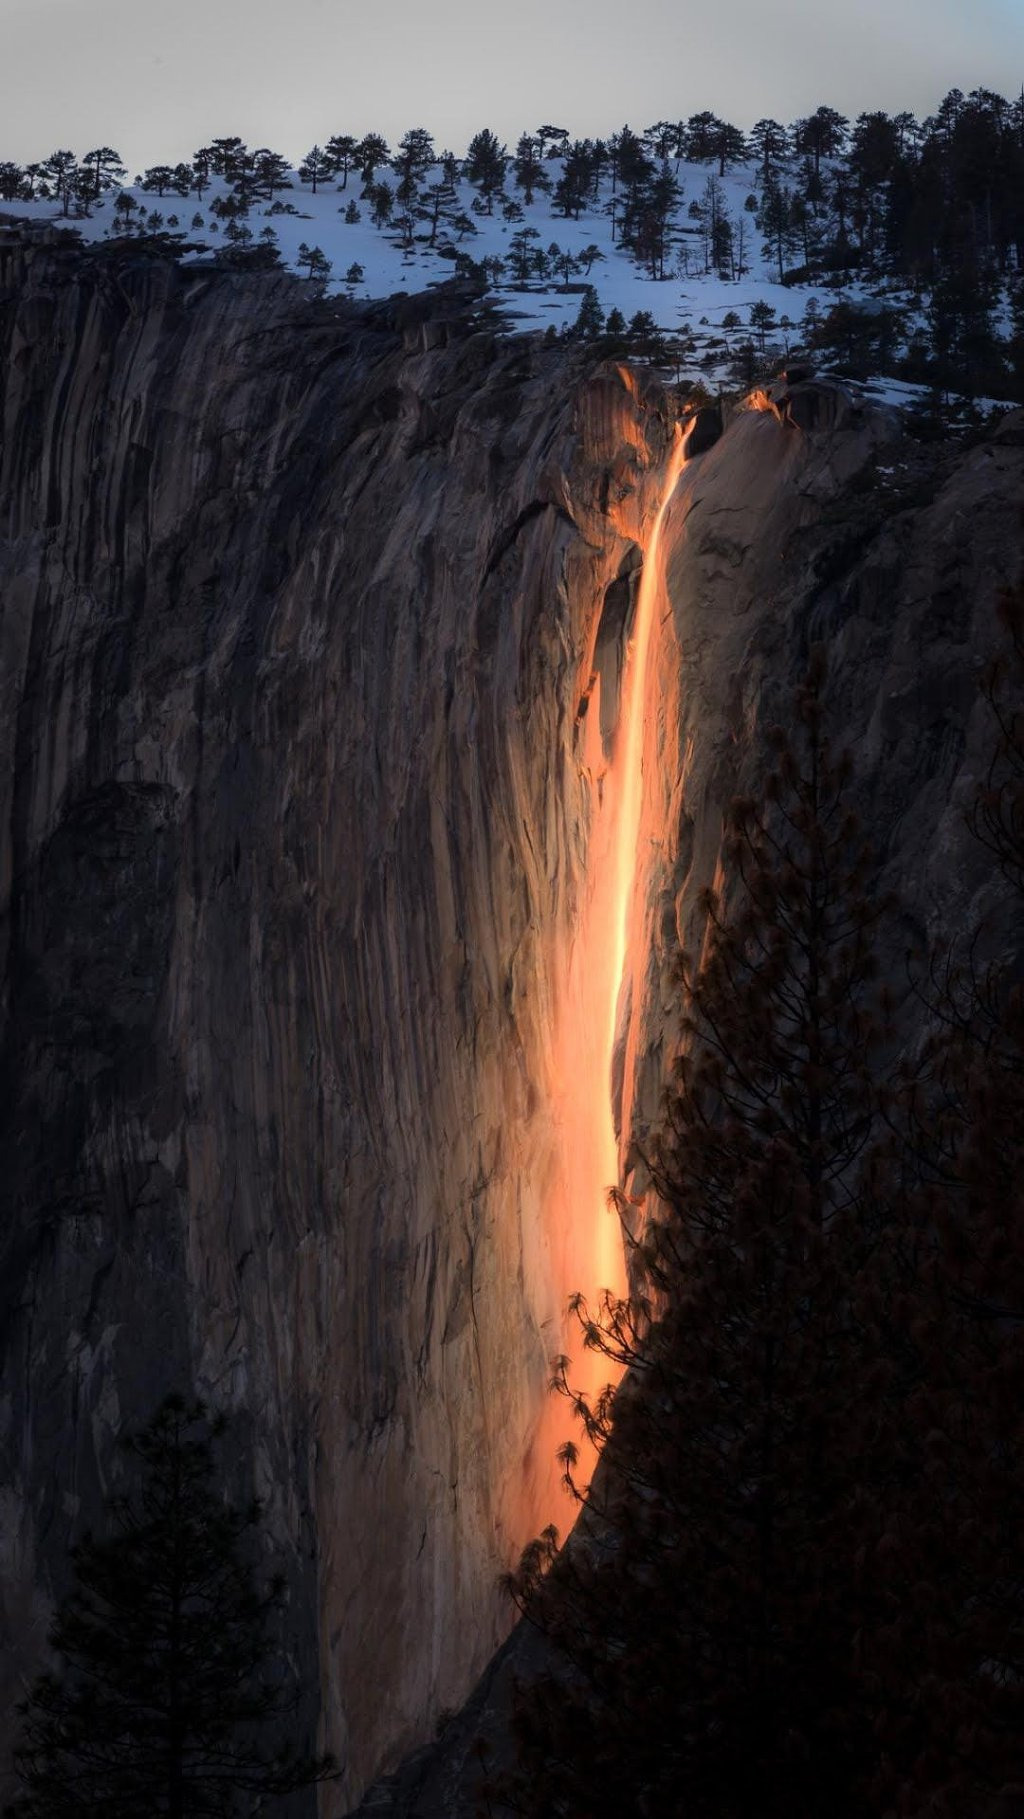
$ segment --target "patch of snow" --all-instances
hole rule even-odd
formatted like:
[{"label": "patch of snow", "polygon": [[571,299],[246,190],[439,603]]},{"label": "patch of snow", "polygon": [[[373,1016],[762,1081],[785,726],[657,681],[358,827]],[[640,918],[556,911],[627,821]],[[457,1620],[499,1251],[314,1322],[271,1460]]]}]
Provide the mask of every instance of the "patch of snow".
[{"label": "patch of snow", "polygon": [[[905,308],[908,337],[925,322],[921,310],[910,309],[907,285],[843,283],[782,284],[763,254],[762,238],[745,206],[759,175],[753,165],[737,165],[720,180],[724,204],[733,223],[744,220],[747,269],[736,279],[697,269],[701,259],[700,235],[687,221],[687,205],[701,197],[712,169],[708,166],[682,163],[674,169],[682,191],[674,228],[676,268],[666,279],[654,280],[612,239],[610,179],[603,180],[599,197],[574,221],[554,213],[549,195],[539,191],[528,207],[509,181],[507,195],[520,203],[522,220],[505,222],[496,201],[493,215],[474,212],[475,190],[464,178],[458,183],[451,212],[469,215],[477,231],[462,238],[450,227],[449,242],[478,261],[490,256],[507,260],[510,237],[522,227],[536,230],[533,246],[547,250],[553,243],[577,256],[595,245],[601,257],[567,289],[556,277],[520,287],[504,276],[492,289],[512,332],[568,328],[579,313],[583,285],[592,284],[606,313],[618,308],[627,321],[639,311],[648,311],[661,331],[685,339],[685,371],[712,386],[732,383],[731,366],[741,345],[753,340],[760,353],[782,362],[800,344],[803,312],[812,300],[823,314],[838,298],[876,314],[889,303]],[[455,263],[428,244],[428,228],[418,223],[412,247],[404,250],[394,229],[374,226],[369,203],[360,199],[361,179],[351,172],[345,190],[333,179],[314,194],[292,172],[292,187],[275,198],[296,212],[275,213],[271,204],[255,203],[245,223],[257,243],[262,229],[273,227],[284,264],[299,272],[299,245],[318,246],[332,265],[326,292],[368,299],[425,289],[452,276]],[[177,230],[215,250],[224,242],[224,222],[210,215],[211,201],[230,192],[228,184],[216,179],[201,198],[128,191],[144,211],[178,216]],[[51,201],[0,205],[12,214],[77,230],[89,242],[120,233],[112,191],[85,218],[64,220]],[[927,388],[881,378],[865,389],[884,403],[907,406],[927,398]],[[767,304],[776,314],[764,343],[749,322],[755,304]],[[559,160],[547,160],[544,167],[554,185],[562,169]],[[358,222],[345,221],[345,210],[352,201],[360,212]],[[345,276],[352,266],[362,267],[362,277],[348,284]],[[1002,408],[998,401],[977,400],[978,409]],[[202,229],[190,226],[195,214],[203,216]],[[395,180],[382,168],[377,180]],[[732,312],[741,326],[725,323]]]}]

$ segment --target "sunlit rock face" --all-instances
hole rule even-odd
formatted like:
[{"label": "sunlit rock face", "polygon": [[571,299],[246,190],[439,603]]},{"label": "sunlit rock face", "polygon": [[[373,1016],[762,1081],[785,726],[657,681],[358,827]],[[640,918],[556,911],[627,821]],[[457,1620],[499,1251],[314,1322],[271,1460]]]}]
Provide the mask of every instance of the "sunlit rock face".
[{"label": "sunlit rock face", "polygon": [[[876,847],[878,888],[898,892],[904,912],[889,925],[880,965],[901,998],[904,1039],[920,1034],[921,1005],[907,990],[905,950],[930,941],[949,943],[987,916],[995,953],[1022,952],[1024,929],[1012,927],[991,859],[971,836],[964,814],[985,771],[993,730],[978,688],[979,672],[998,644],[997,596],[1022,570],[1020,503],[1024,495],[1024,412],[1009,416],[991,438],[967,449],[922,447],[905,435],[893,414],[862,406],[841,387],[809,383],[763,395],[731,416],[719,441],[707,436],[680,476],[662,526],[663,597],[653,625],[643,712],[643,790],[631,934],[619,1017],[618,1106],[627,1215],[642,1222],[650,1195],[641,1156],[656,1128],[678,1035],[679,997],[672,971],[680,943],[698,948],[704,932],[700,893],[722,880],[722,820],[734,795],[755,791],[772,757],[767,729],[786,720],[812,644],[824,644],[829,667],[826,704],[832,737],[850,749],[856,765],[855,803]],[[360,1813],[403,1819],[475,1819],[483,1758],[490,1773],[509,1760],[513,1682],[543,1664],[543,1643],[524,1625],[494,1660],[442,1736],[375,1789]]]},{"label": "sunlit rock face", "polygon": [[582,382],[559,349],[446,320],[454,304],[351,312],[313,305],[298,282],[85,263],[78,253],[0,248],[0,913],[2,991],[0,1400],[0,1712],[38,1660],[50,1608],[67,1583],[67,1549],[119,1477],[114,1435],[174,1387],[192,1387],[236,1417],[230,1460],[234,1489],[265,1498],[268,1530],[289,1563],[294,1661],[308,1688],[304,1711],[347,1768],[324,1808],[335,1813],[459,1701],[508,1626],[496,1578],[542,1521],[566,1523],[545,1388],[572,1289],[597,1287],[608,1216],[566,1200],[566,1136],[554,1074],[566,1013],[564,965],[588,898],[588,847],[598,811],[586,709],[599,671],[600,726],[612,750],[635,576],[673,437],[661,391],[614,369]]},{"label": "sunlit rock face", "polygon": [[675,1045],[678,996],[672,970],[680,944],[698,950],[704,931],[700,892],[720,880],[722,816],[735,795],[755,792],[772,758],[765,734],[773,723],[791,724],[792,702],[813,643],[823,645],[827,659],[826,705],[831,736],[854,758],[853,801],[876,853],[878,890],[895,892],[903,908],[884,936],[881,964],[899,998],[907,993],[906,950],[954,940],[984,918],[1001,927],[1000,889],[989,856],[970,833],[965,816],[987,765],[994,727],[978,686],[981,670],[999,644],[998,595],[1024,567],[1019,505],[1024,493],[1024,415],[1015,412],[989,440],[971,448],[920,446],[904,433],[897,415],[862,403],[834,381],[778,386],[733,415],[721,440],[684,470],[663,530],[671,611],[662,620],[648,687],[645,758],[647,867],[637,879],[645,927],[636,944],[634,1096],[623,1144],[640,1189],[647,1181],[638,1157],[658,1122],[666,1073]]}]

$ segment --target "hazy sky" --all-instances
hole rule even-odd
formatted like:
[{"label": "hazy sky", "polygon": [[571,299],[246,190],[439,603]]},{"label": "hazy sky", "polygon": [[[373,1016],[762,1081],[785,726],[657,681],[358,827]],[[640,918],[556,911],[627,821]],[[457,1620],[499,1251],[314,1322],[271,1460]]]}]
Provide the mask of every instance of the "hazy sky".
[{"label": "hazy sky", "polygon": [[29,163],[61,145],[82,154],[99,141],[115,146],[130,167],[187,156],[212,136],[233,133],[296,158],[332,132],[381,130],[389,137],[420,123],[458,153],[478,126],[489,123],[505,140],[547,119],[583,135],[606,134],[625,121],[638,128],[708,107],[745,127],[764,114],[786,121],[826,100],[849,114],[869,107],[929,113],[952,85],[1018,92],[1024,77],[1024,0],[702,0],[466,0],[168,0],[0,0],[0,155]]}]

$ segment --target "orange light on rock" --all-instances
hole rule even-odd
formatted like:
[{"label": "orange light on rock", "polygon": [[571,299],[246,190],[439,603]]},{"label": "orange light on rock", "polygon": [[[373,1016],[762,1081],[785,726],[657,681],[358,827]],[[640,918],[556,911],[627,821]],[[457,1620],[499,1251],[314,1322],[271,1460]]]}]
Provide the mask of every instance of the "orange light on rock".
[{"label": "orange light on rock", "polygon": [[[622,985],[640,959],[630,949],[644,785],[642,764],[652,630],[665,589],[660,550],[663,519],[686,458],[684,436],[678,429],[668,465],[662,502],[650,532],[638,590],[610,754],[606,755],[601,735],[600,675],[591,675],[586,688],[581,760],[592,791],[586,892],[563,969],[564,987],[552,1073],[561,1164],[550,1194],[549,1239],[555,1280],[596,1306],[604,1289],[618,1297],[626,1292],[625,1258],[620,1221],[608,1195],[620,1186],[620,1147],[613,1100],[613,1068],[617,1044],[622,1044],[627,1070],[632,1064],[631,1032],[619,1028]],[[569,1333],[570,1382],[593,1396],[610,1377],[609,1360],[584,1348],[574,1322]],[[563,1403],[554,1407],[556,1437],[565,1439],[572,1424]],[[631,1101],[631,1081],[622,1080],[622,1105]]]}]

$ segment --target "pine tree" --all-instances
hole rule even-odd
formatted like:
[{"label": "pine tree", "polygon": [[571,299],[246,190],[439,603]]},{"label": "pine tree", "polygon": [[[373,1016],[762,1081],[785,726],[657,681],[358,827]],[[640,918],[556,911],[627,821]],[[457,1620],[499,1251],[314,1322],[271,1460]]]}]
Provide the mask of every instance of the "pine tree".
[{"label": "pine tree", "polygon": [[701,196],[690,203],[689,216],[700,225],[704,259],[704,269],[706,274],[714,270],[728,274],[731,258],[732,232],[725,206],[723,186],[719,178],[713,175],[708,177]]},{"label": "pine tree", "polygon": [[712,162],[717,158],[719,142],[724,123],[711,111],[702,111],[690,117],[686,126],[686,158],[693,162]]},{"label": "pine tree", "polygon": [[261,230],[257,239],[249,227],[236,219],[229,219],[225,231],[225,240],[227,244],[222,247],[218,262],[227,265],[233,269],[247,271],[276,269],[282,263],[277,234],[269,225]]},{"label": "pine tree", "polygon": [[605,317],[596,289],[591,285],[586,290],[572,330],[573,336],[583,341],[593,341],[601,335],[605,325]]},{"label": "pine tree", "polygon": [[168,165],[163,164],[147,168],[140,181],[140,186],[145,192],[155,193],[162,199],[174,184],[174,168]]},{"label": "pine tree", "polygon": [[57,149],[45,160],[41,168],[43,179],[53,195],[61,202],[63,216],[68,216],[71,211],[71,203],[74,196],[79,169],[74,153],[66,149]]},{"label": "pine tree", "polygon": [[465,164],[465,173],[469,181],[479,192],[488,215],[493,213],[494,198],[503,191],[507,162],[506,149],[489,129],[483,129],[473,137],[468,148]]},{"label": "pine tree", "polygon": [[439,229],[443,221],[450,220],[453,213],[453,193],[443,181],[429,185],[419,194],[415,211],[415,216],[430,228],[426,243],[432,247],[436,245]]},{"label": "pine tree", "polygon": [[197,149],[193,156],[191,165],[192,177],[192,186],[200,200],[204,191],[208,187],[214,171],[217,154],[213,146],[205,146]]},{"label": "pine tree", "polygon": [[761,354],[765,354],[766,334],[776,325],[776,310],[763,299],[758,299],[750,308],[750,326],[755,329],[758,335]]},{"label": "pine tree", "polygon": [[302,242],[299,246],[297,256],[298,264],[307,268],[307,280],[327,280],[332,269],[332,263],[321,248]]},{"label": "pine tree", "polygon": [[540,238],[538,230],[532,227],[525,226],[520,228],[510,237],[508,245],[509,261],[514,282],[524,284],[528,282],[533,272],[533,256],[535,244]]},{"label": "pine tree", "polygon": [[396,152],[391,159],[391,165],[398,178],[396,193],[397,200],[407,209],[411,208],[415,201],[418,186],[426,172],[437,160],[432,136],[424,127],[409,129],[403,136]]},{"label": "pine tree", "polygon": [[372,219],[375,226],[384,227],[391,220],[395,197],[394,192],[388,184],[382,181],[378,184],[369,184],[364,193],[371,206]]},{"label": "pine tree", "polygon": [[111,147],[102,146],[88,152],[82,160],[82,165],[93,173],[93,199],[98,201],[102,193],[117,186],[124,181],[127,172],[121,161],[119,153]]},{"label": "pine tree", "polygon": [[115,200],[114,207],[114,214],[122,229],[127,232],[132,217],[139,206],[130,192],[122,191]]},{"label": "pine tree", "polygon": [[851,135],[846,167],[849,184],[849,219],[857,236],[857,249],[860,260],[875,270],[881,252],[886,185],[898,157],[898,135],[893,121],[883,111],[859,115]]},{"label": "pine tree", "polygon": [[334,167],[331,157],[318,144],[314,144],[299,167],[298,173],[300,181],[311,185],[311,191],[315,196],[319,184],[333,173]]},{"label": "pine tree", "polygon": [[267,200],[272,200],[277,191],[291,187],[289,176],[290,166],[283,156],[266,147],[257,149],[252,155],[252,165],[254,193]]},{"label": "pine tree", "polygon": [[646,128],[643,136],[648,148],[659,162],[664,161],[674,153],[676,146],[676,123],[662,120]]},{"label": "pine tree", "polygon": [[456,234],[457,238],[460,242],[467,237],[477,236],[478,230],[471,216],[464,210],[459,210],[453,217],[451,225]]},{"label": "pine tree", "polygon": [[786,258],[794,243],[791,190],[776,180],[774,175],[765,181],[756,222],[764,237],[764,257],[775,259],[780,284],[785,282]]},{"label": "pine tree", "polygon": [[80,164],[74,173],[71,184],[71,194],[74,205],[74,212],[79,215],[90,216],[95,202],[94,178],[92,172]]},{"label": "pine tree", "polygon": [[565,150],[562,172],[554,187],[552,204],[567,218],[571,216],[577,220],[587,202],[591,188],[593,164],[593,147],[589,141],[575,140]]},{"label": "pine tree", "polygon": [[567,291],[572,278],[578,273],[580,266],[577,256],[568,249],[564,249],[556,242],[551,242],[547,250],[551,269],[562,278],[562,288]]},{"label": "pine tree", "polygon": [[227,136],[213,140],[207,150],[210,170],[216,175],[223,177],[229,182],[235,182],[247,170],[249,155],[245,143],[237,136]]},{"label": "pine tree", "polygon": [[[391,155],[387,142],[380,134],[368,133],[358,143],[355,153],[355,158],[364,185],[367,189],[372,183],[377,169],[390,161]],[[332,148],[334,141],[329,141],[328,149]]]},{"label": "pine tree", "polygon": [[669,253],[672,219],[678,207],[681,192],[679,184],[668,165],[664,164],[659,172],[637,189],[635,198],[623,224],[622,239],[649,270],[652,279],[658,280],[666,278],[666,260]]},{"label": "pine tree", "polygon": [[[339,188],[346,190],[350,170],[357,165],[359,153],[358,143],[354,136],[349,134],[333,135],[327,142],[324,152],[324,157],[332,174],[340,174],[342,179]],[[380,163],[388,155],[386,145],[381,141],[383,149]]]},{"label": "pine tree", "polygon": [[517,143],[513,167],[515,186],[523,191],[526,206],[531,206],[536,192],[550,190],[551,182],[543,167],[542,159],[543,143],[538,135],[523,134]]},{"label": "pine tree", "polygon": [[125,1443],[137,1483],[109,1504],[111,1532],[106,1540],[86,1539],[73,1552],[76,1586],[58,1612],[50,1637],[62,1671],[42,1676],[21,1709],[24,1726],[15,1764],[25,1792],[10,1809],[11,1819],[192,1819],[265,1811],[265,1801],[331,1775],[332,1764],[272,1744],[272,1733],[294,1706],[278,1674],[270,1627],[283,1602],[281,1580],[261,1588],[252,1563],[259,1518],[258,1505],[238,1509],[224,1501],[216,1481],[213,1446],[224,1424],[209,1421],[202,1405],[170,1396],[149,1424]]},{"label": "pine tree", "polygon": [[721,122],[715,137],[714,148],[718,163],[718,175],[724,178],[727,170],[731,165],[743,162],[747,154],[747,144],[745,136],[740,129],[728,122]]},{"label": "pine tree", "polygon": [[8,160],[0,160],[0,199],[7,201],[27,198],[27,187],[26,172],[16,162]]},{"label": "pine tree", "polygon": [[570,137],[568,129],[556,125],[546,124],[538,127],[536,136],[542,146],[542,156],[549,160],[555,159],[563,156]]},{"label": "pine tree", "polygon": [[636,357],[658,362],[664,361],[666,352],[664,338],[651,312],[647,311],[637,311],[629,320],[626,331],[631,351]]},{"label": "pine tree", "polygon": [[758,120],[751,132],[748,144],[750,156],[761,164],[763,181],[767,182],[774,171],[785,157],[788,147],[788,137],[785,127],[773,119],[768,117]]},{"label": "pine tree", "polygon": [[946,258],[933,286],[927,314],[936,380],[943,388],[973,396],[986,392],[1000,364],[994,329],[994,313],[999,289],[993,271],[975,260],[970,243],[947,247]]},{"label": "pine tree", "polygon": [[838,156],[842,151],[845,143],[849,125],[848,120],[831,107],[822,105],[813,114],[796,122],[792,129],[793,146],[799,155],[808,154],[813,158],[815,176],[820,175],[821,159]]}]

